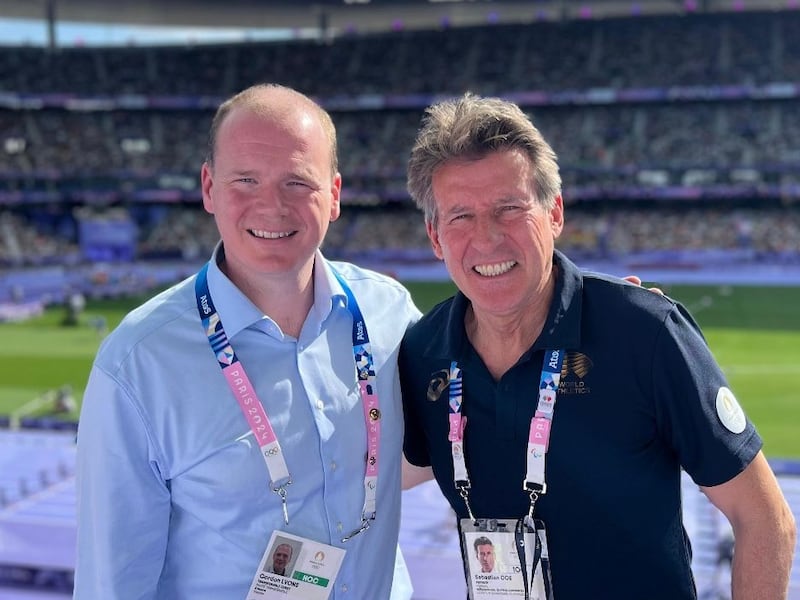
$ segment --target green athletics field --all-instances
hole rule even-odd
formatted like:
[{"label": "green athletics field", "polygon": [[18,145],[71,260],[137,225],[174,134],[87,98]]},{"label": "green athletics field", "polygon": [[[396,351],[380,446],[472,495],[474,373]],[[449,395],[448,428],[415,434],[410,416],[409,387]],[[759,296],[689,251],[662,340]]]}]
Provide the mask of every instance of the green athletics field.
[{"label": "green athletics field", "polygon": [[[800,287],[735,287],[671,286],[663,288],[668,294],[684,303],[700,323],[712,349],[729,378],[732,388],[765,439],[765,453],[772,458],[800,458],[800,437],[797,433],[800,422]],[[79,400],[85,386],[91,362],[102,335],[89,325],[92,318],[101,315],[106,318],[109,328],[113,328],[121,318],[139,299],[124,301],[89,302],[78,326],[60,326],[65,311],[58,307],[50,309],[42,316],[23,323],[0,323],[0,414],[8,415],[17,407],[53,389],[69,383]],[[454,291],[452,285],[444,283],[413,283],[408,286],[421,309],[426,310]]]}]

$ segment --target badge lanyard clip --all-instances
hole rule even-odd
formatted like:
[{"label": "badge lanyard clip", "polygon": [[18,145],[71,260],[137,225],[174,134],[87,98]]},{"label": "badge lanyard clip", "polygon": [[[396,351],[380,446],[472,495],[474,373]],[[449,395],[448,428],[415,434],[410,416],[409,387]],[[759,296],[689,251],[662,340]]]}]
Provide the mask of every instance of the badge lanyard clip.
[{"label": "badge lanyard clip", "polygon": [[287,492],[286,487],[292,484],[292,480],[290,479],[285,483],[276,487],[271,485],[272,491],[277,494],[280,498],[282,503],[282,508],[284,517],[284,521],[287,526],[289,523],[289,519],[287,501],[286,503]]},{"label": "badge lanyard clip", "polygon": [[532,483],[526,480],[523,483],[522,489],[528,493],[530,501],[528,514],[527,517],[532,522],[534,515],[535,505],[540,495],[546,493],[546,484],[542,483],[541,485]]},{"label": "badge lanyard clip", "polygon": [[456,483],[456,487],[461,497],[464,501],[470,519],[475,525],[478,522],[474,515],[469,502],[469,490],[471,487],[469,480],[465,481],[460,481]]},{"label": "badge lanyard clip", "polygon": [[359,534],[365,531],[370,527],[371,521],[375,519],[375,512],[370,517],[362,516],[362,520],[359,528],[355,529],[354,531],[347,535],[341,538],[342,543],[346,542],[353,538]]}]

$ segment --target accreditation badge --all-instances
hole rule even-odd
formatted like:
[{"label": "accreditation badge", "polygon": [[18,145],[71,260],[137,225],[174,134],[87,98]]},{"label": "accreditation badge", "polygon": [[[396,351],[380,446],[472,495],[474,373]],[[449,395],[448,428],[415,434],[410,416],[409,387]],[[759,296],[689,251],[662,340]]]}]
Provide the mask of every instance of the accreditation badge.
[{"label": "accreditation badge", "polygon": [[549,561],[544,524],[538,520],[530,520],[528,526],[515,519],[461,519],[460,524],[470,600],[498,600],[508,598],[515,598],[531,600],[553,600]]},{"label": "accreditation badge", "polygon": [[327,600],[332,589],[346,551],[342,549],[280,531],[274,531],[270,539],[248,592],[247,600],[301,599],[306,600]]}]

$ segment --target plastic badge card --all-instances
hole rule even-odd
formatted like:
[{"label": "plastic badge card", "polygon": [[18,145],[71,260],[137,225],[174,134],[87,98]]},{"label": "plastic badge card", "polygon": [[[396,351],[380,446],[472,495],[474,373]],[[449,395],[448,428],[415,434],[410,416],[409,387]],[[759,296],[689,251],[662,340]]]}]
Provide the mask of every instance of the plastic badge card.
[{"label": "plastic badge card", "polygon": [[270,539],[248,593],[247,600],[271,600],[280,599],[327,600],[332,589],[345,554],[345,550],[280,531],[274,531]]},{"label": "plastic badge card", "polygon": [[[497,600],[509,598],[524,599],[525,594],[519,554],[515,542],[515,520],[505,519],[479,519],[477,526],[469,519],[461,519],[461,525],[470,600]],[[529,582],[530,586],[528,599],[533,600],[548,600],[545,588],[542,570],[542,565],[548,566],[546,544],[542,548],[542,558],[538,562],[533,582]],[[529,576],[533,565],[536,534],[531,531],[525,533],[525,558],[527,572]]]}]

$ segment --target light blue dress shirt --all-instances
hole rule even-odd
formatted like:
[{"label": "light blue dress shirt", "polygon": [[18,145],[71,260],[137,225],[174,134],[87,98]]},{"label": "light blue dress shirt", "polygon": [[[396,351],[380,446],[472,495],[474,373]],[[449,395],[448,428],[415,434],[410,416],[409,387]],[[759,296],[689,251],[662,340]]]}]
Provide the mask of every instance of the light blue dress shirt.
[{"label": "light blue dress shirt", "polygon": [[[316,257],[314,301],[298,339],[283,334],[277,325],[254,306],[211,261],[208,273],[209,289],[231,343],[266,410],[284,453],[293,482],[286,490],[290,524],[284,525],[280,498],[268,488],[268,472],[247,423],[220,370],[199,320],[192,276],[132,311],[104,342],[96,358],[84,397],[78,432],[78,547],[74,598],[81,600],[147,599],[244,600],[273,530],[281,530],[347,549],[331,599],[382,600],[404,595],[391,595],[400,515],[400,485],[403,424],[396,358],[404,330],[421,316],[404,287],[390,278],[344,263],[328,263],[319,252]],[[366,432],[352,349],[352,321],[342,289],[331,271],[332,264],[350,286],[364,316],[372,345],[382,420],[376,518],[368,530],[343,544],[341,537],[359,527],[364,499]]]}]

